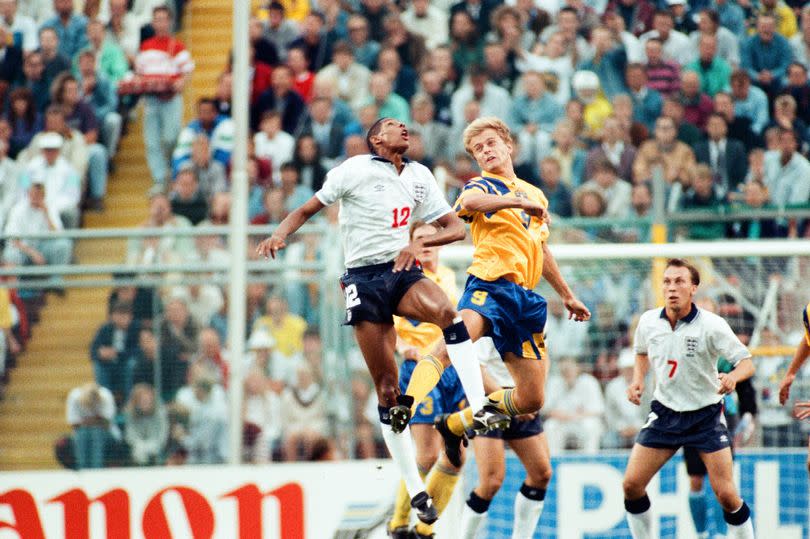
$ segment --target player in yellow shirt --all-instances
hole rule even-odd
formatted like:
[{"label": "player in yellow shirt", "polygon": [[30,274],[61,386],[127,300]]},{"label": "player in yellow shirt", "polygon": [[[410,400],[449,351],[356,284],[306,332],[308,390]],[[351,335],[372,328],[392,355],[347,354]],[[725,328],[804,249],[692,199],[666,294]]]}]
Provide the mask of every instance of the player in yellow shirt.
[{"label": "player in yellow shirt", "polygon": [[[802,314],[804,328],[805,332],[804,337],[800,342],[793,359],[783,379],[780,384],[779,393],[780,404],[784,405],[789,397],[789,391],[797,373],[801,368],[803,364],[810,355],[810,302],[805,307]],[[810,417],[810,401],[804,401],[795,403],[794,415],[799,419],[805,419]],[[808,443],[808,457],[807,466],[810,473],[810,440]]]},{"label": "player in yellow shirt", "polygon": [[[439,415],[464,409],[467,405],[463,388],[455,370],[452,365],[445,369],[438,384],[418,405],[411,420],[410,430],[415,443],[417,465],[420,473],[426,480],[426,489],[430,494],[439,515],[448,503],[459,477],[460,468],[451,464],[441,452],[442,438],[433,427],[434,420]],[[404,359],[399,372],[400,390],[404,393],[419,359],[430,352],[438,342],[443,342],[443,335],[439,326],[395,316],[395,329],[397,333],[397,349]],[[394,506],[394,512],[389,523],[389,534],[394,539],[407,539],[432,537],[432,526],[419,522],[412,531],[408,529],[410,512],[410,500],[404,482],[401,481]],[[455,273],[449,268],[439,264],[438,253],[440,247],[425,247],[418,258],[425,276],[437,284],[455,306],[458,300],[458,291]],[[437,233],[438,229],[432,224],[414,223],[411,232],[411,242]]]},{"label": "player in yellow shirt", "polygon": [[[541,360],[545,359],[544,331],[546,320],[546,300],[532,291],[543,276],[561,297],[571,317],[578,321],[588,321],[591,313],[569,288],[548,248],[548,203],[541,190],[516,177],[511,159],[512,141],[507,124],[493,117],[475,119],[465,130],[463,137],[465,148],[475,159],[482,171],[481,177],[471,180],[465,187],[454,207],[460,216],[470,223],[474,247],[473,263],[467,270],[469,276],[458,308],[473,341],[485,336],[490,337],[515,381],[515,388],[496,391],[490,394],[483,413],[502,413],[512,417],[537,411],[543,406],[546,370]],[[453,464],[460,465],[461,444],[467,429],[482,434],[494,426],[468,408],[461,412],[439,418],[436,427],[444,437],[446,454]],[[433,356],[422,360],[414,371],[407,393],[419,403],[436,382],[436,365],[450,364],[438,345]],[[505,428],[508,423],[493,428]]]}]

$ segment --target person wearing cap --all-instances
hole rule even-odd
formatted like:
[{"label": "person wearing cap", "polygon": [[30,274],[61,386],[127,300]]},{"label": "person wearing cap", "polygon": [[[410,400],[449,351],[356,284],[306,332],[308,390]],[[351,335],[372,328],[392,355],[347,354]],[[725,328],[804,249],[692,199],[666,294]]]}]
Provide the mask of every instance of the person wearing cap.
[{"label": "person wearing cap", "polygon": [[697,29],[697,25],[693,18],[689,12],[689,7],[686,0],[667,0],[667,5],[671,14],[672,14],[674,23],[674,30],[682,33],[688,35]]},{"label": "person wearing cap", "polygon": [[572,87],[575,95],[584,105],[584,110],[583,115],[588,131],[588,136],[595,139],[597,134],[601,131],[604,121],[614,112],[611,103],[604,96],[600,90],[600,86],[599,77],[592,71],[582,70],[576,72],[572,79]]},{"label": "person wearing cap", "polygon": [[[62,230],[62,223],[58,212],[47,203],[44,178],[35,175],[28,188],[27,194],[13,206],[6,221],[4,232],[8,237],[2,259],[7,263],[20,266],[31,265],[64,265],[70,262],[72,247],[71,239],[64,238],[42,239],[27,239],[20,237],[29,234],[36,234]],[[53,280],[58,281],[54,275]]]},{"label": "person wearing cap", "polygon": [[635,357],[632,350],[624,347],[619,354],[617,364],[619,375],[608,383],[605,389],[605,409],[606,431],[602,444],[607,448],[631,448],[644,419],[643,407],[638,407],[629,402],[626,395],[627,388],[632,381],[633,371],[635,363]]},{"label": "person wearing cap", "polygon": [[20,180],[22,186],[27,186],[39,180],[46,186],[45,195],[48,207],[53,209],[61,218],[61,222],[66,227],[71,228],[78,225],[79,207],[81,196],[81,181],[78,173],[68,161],[60,155],[63,144],[62,136],[54,132],[44,132],[39,137],[40,154],[32,159],[23,170]]}]

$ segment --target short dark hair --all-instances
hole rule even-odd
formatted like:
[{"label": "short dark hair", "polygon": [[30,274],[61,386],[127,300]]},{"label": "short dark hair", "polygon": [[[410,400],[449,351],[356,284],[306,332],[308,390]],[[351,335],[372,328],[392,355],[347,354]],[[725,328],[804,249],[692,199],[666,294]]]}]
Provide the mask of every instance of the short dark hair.
[{"label": "short dark hair", "polygon": [[115,313],[124,314],[133,314],[133,306],[131,302],[125,301],[116,301],[112,306],[111,310],[111,314]]},{"label": "short dark hair", "polygon": [[268,9],[269,10],[273,10],[280,11],[283,13],[285,10],[284,5],[277,1],[274,1],[269,4]]},{"label": "short dark hair", "polygon": [[290,161],[288,161],[283,163],[280,167],[279,171],[291,170],[295,171],[297,174],[299,171],[297,165]]},{"label": "short dark hair", "polygon": [[674,21],[674,16],[670,10],[666,9],[660,9],[655,11],[654,16],[655,17],[657,16],[664,17],[668,18]]},{"label": "short dark hair", "polygon": [[168,6],[164,5],[160,5],[153,8],[152,13],[153,17],[156,13],[163,11],[167,14],[169,18],[173,18],[174,14],[172,10]]},{"label": "short dark hair", "polygon": [[685,268],[689,271],[692,284],[696,286],[700,284],[700,274],[697,268],[684,259],[678,258],[672,258],[667,261],[666,268],[672,267]]},{"label": "short dark hair", "polygon": [[595,165],[593,169],[594,173],[601,172],[608,172],[614,175],[618,176],[619,172],[616,166],[612,163],[606,159],[598,161]]},{"label": "short dark hair", "polygon": [[378,155],[371,141],[371,137],[378,135],[382,127],[383,122],[390,118],[386,117],[381,117],[375,121],[369,129],[366,136],[366,143],[370,151],[374,155]]},{"label": "short dark hair", "polygon": [[210,105],[216,109],[218,106],[217,102],[214,98],[210,97],[202,97],[198,99],[197,104],[198,108],[201,105]]}]

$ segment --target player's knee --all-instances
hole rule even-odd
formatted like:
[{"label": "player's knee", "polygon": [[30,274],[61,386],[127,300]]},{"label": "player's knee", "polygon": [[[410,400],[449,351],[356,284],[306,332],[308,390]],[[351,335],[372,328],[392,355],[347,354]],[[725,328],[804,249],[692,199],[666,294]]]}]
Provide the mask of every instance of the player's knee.
[{"label": "player's knee", "polygon": [[421,472],[427,474],[431,469],[434,465],[437,460],[437,454],[429,454],[425,455],[417,455],[417,465],[420,471]]},{"label": "player's knee", "polygon": [[442,328],[447,328],[454,324],[454,320],[458,315],[457,311],[450,302],[446,302],[438,308],[436,313],[437,319],[437,325]]},{"label": "player's knee", "polygon": [[552,470],[550,465],[527,470],[527,481],[533,486],[545,488],[550,482],[552,475]]},{"label": "player's knee", "polygon": [[741,503],[741,499],[732,483],[729,485],[723,485],[715,489],[715,495],[720,505],[724,511],[733,512],[739,509]]},{"label": "player's knee", "polygon": [[623,490],[625,499],[634,500],[641,498],[645,493],[646,486],[634,478],[625,477],[623,481]]},{"label": "player's knee", "polygon": [[480,491],[481,498],[492,499],[502,486],[504,479],[504,470],[497,469],[495,470],[488,470],[480,475],[479,482],[479,487],[475,490]]},{"label": "player's knee", "polygon": [[544,395],[543,391],[534,392],[532,391],[527,391],[520,394],[518,406],[521,413],[534,413],[539,411],[544,406]]}]

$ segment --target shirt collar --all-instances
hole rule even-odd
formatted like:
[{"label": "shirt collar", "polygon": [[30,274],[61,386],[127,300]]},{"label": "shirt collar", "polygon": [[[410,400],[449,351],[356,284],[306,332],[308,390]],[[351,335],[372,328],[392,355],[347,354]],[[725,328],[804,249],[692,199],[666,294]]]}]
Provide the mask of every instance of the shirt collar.
[{"label": "shirt collar", "polygon": [[[695,304],[692,302],[690,312],[685,316],[677,321],[682,321],[686,323],[691,323],[695,319],[699,312],[699,311]],[[659,316],[662,319],[667,319],[666,311],[665,308],[662,308]]]},{"label": "shirt collar", "polygon": [[[383,157],[377,155],[373,155],[371,160],[379,161],[385,163],[394,164],[391,161]],[[404,156],[402,158],[403,163],[406,164],[410,162],[410,159]]]}]

